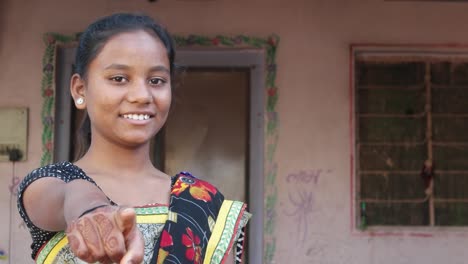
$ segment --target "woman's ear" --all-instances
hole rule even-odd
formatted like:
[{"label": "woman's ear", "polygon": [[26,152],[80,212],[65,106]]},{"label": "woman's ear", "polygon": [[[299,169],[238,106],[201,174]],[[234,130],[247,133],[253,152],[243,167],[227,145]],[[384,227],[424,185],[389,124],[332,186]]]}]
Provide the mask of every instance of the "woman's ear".
[{"label": "woman's ear", "polygon": [[75,103],[76,108],[82,110],[86,109],[86,96],[85,98],[86,91],[85,86],[85,82],[80,75],[76,73],[72,75],[70,82],[70,91]]}]

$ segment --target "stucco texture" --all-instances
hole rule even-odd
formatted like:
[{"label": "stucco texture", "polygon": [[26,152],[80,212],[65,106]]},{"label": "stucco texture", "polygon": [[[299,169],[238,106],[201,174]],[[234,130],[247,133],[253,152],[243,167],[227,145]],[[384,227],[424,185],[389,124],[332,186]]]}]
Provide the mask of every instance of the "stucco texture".
[{"label": "stucco texture", "polygon": [[[0,8],[0,107],[21,106],[29,108],[28,161],[16,164],[16,175],[21,177],[39,165],[41,154],[41,61],[44,50],[42,37],[45,32],[72,34],[83,30],[85,26],[98,17],[120,11],[143,11],[163,22],[171,32],[181,35],[195,34],[210,35],[234,35],[241,34],[265,37],[275,32],[281,39],[277,55],[279,98],[277,109],[279,116],[279,139],[275,157],[278,167],[276,182],[278,193],[275,213],[276,223],[273,235],[276,240],[276,249],[272,263],[347,263],[351,264],[436,263],[463,264],[468,258],[467,247],[468,232],[463,229],[456,232],[442,229],[426,229],[423,236],[407,235],[418,230],[404,230],[397,236],[373,236],[358,231],[351,227],[350,177],[351,163],[349,64],[349,52],[351,43],[374,43],[397,44],[419,43],[430,44],[453,43],[468,43],[468,35],[464,26],[468,23],[468,3],[416,2],[372,0],[354,1],[319,0],[160,0],[153,4],[143,0],[48,0],[38,1],[16,0],[1,0]],[[0,249],[7,250],[9,242],[10,196],[8,187],[11,183],[12,163],[0,163]],[[13,209],[10,263],[30,263],[29,234],[21,227],[18,213]],[[307,214],[296,214],[297,201],[308,201]],[[306,178],[298,177],[302,173]]]}]

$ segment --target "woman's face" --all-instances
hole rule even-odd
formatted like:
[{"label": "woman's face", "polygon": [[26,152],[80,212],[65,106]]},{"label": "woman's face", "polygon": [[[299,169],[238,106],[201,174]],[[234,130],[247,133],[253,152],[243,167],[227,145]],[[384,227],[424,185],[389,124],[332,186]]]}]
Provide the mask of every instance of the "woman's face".
[{"label": "woman's face", "polygon": [[87,111],[91,120],[92,134],[92,140],[105,140],[129,147],[134,147],[147,143],[161,128],[166,121],[171,101],[171,83],[170,66],[165,46],[158,38],[143,30],[139,30],[119,34],[109,39],[95,59],[90,63],[84,87],[84,97]]}]

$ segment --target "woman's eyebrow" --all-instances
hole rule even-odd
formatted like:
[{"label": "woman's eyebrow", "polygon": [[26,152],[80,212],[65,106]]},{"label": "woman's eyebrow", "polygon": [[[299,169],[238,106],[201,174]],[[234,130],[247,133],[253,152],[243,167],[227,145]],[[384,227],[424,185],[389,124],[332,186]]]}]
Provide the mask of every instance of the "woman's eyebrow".
[{"label": "woman's eyebrow", "polygon": [[155,66],[151,67],[149,71],[152,72],[158,72],[162,71],[168,73],[170,73],[170,70],[166,67],[162,65],[157,65],[159,66]]},{"label": "woman's eyebrow", "polygon": [[[110,65],[105,67],[104,69],[106,70],[108,69],[112,69],[127,70],[131,68],[130,66],[123,64],[118,64],[114,63]],[[158,72],[162,71],[168,73],[170,73],[170,70],[166,67],[162,65],[156,65],[158,66],[154,66],[149,69],[149,72]]]},{"label": "woman's eyebrow", "polygon": [[104,68],[104,69],[108,70],[107,69],[127,69],[131,68],[127,65],[121,64],[116,64],[114,63]]}]

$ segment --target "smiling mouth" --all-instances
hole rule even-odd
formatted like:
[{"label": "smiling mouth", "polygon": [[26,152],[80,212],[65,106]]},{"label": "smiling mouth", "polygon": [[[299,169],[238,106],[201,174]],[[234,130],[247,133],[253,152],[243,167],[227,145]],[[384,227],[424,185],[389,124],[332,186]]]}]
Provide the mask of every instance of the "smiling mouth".
[{"label": "smiling mouth", "polygon": [[131,120],[147,120],[153,117],[153,116],[146,114],[126,114],[122,115],[123,118]]}]

